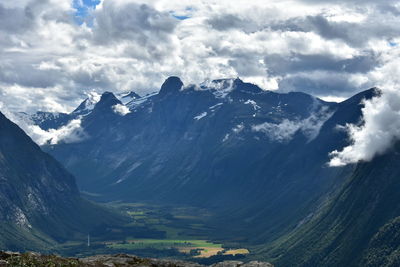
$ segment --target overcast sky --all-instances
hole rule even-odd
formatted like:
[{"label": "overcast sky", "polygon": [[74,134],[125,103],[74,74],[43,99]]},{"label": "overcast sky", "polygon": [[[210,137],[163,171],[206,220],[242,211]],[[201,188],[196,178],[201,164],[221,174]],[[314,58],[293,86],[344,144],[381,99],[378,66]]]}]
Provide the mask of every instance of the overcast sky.
[{"label": "overcast sky", "polygon": [[60,111],[71,111],[92,89],[98,92],[109,91],[121,92],[135,89],[140,95],[159,89],[164,79],[171,75],[180,76],[185,84],[202,82],[206,79],[237,77],[258,84],[262,89],[288,91],[295,90],[309,93],[327,99],[340,99],[391,80],[399,68],[400,22],[400,5],[398,1],[334,0],[329,1],[305,0],[290,1],[280,0],[217,0],[213,1],[205,0],[73,0],[1,0],[0,5],[0,99],[9,109],[32,112],[37,110]]}]

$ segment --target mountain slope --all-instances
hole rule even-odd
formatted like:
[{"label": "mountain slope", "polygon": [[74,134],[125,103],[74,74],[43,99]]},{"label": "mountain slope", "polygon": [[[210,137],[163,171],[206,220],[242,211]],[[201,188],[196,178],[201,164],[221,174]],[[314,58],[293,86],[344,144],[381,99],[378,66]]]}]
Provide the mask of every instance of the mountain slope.
[{"label": "mountain slope", "polygon": [[117,222],[121,218],[113,213],[84,200],[80,196],[73,176],[66,171],[63,166],[39,148],[19,127],[7,119],[4,115],[0,113],[0,219],[1,223],[0,232],[0,248],[7,249],[24,250],[28,249],[49,250],[58,242],[69,240],[92,231],[100,226]]},{"label": "mountain slope", "polygon": [[397,266],[400,262],[397,255],[400,244],[398,236],[400,209],[400,169],[397,165],[400,161],[400,147],[398,143],[394,150],[383,156],[378,157],[371,162],[359,164],[353,173],[339,190],[328,199],[311,221],[277,242],[282,244],[278,246],[274,244],[268,248],[267,254],[274,259],[278,266],[387,266]]}]

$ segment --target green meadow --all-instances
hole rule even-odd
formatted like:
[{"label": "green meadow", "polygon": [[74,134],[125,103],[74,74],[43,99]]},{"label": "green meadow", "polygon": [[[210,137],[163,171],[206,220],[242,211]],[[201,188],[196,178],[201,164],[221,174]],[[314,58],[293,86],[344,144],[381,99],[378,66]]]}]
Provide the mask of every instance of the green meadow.
[{"label": "green meadow", "polygon": [[212,214],[207,210],[201,210],[189,207],[168,207],[144,204],[140,203],[111,203],[109,205],[128,215],[131,219],[123,229],[110,229],[109,237],[100,239],[92,235],[89,247],[86,240],[70,242],[64,244],[59,248],[66,254],[85,256],[97,254],[127,253],[145,257],[170,257],[179,258],[187,260],[199,258],[205,259],[215,256],[222,257],[225,255],[234,256],[239,254],[244,255],[250,253],[247,249],[239,247],[228,247],[224,246],[223,242],[219,242],[210,238],[213,229],[207,224],[207,220]]}]

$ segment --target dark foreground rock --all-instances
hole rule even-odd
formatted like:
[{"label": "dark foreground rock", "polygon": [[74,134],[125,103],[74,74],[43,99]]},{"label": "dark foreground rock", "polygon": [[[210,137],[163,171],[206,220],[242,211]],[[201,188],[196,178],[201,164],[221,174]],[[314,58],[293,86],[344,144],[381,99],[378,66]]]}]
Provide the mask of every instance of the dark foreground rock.
[{"label": "dark foreground rock", "polygon": [[[124,254],[108,255],[98,255],[85,258],[64,258],[54,255],[43,255],[35,253],[25,253],[23,254],[11,252],[0,252],[0,267],[17,266],[35,266],[39,267],[43,266],[66,267],[120,267],[127,266],[150,267],[204,267],[206,266],[195,263],[168,259],[147,259],[141,258],[131,255]],[[251,262],[245,263],[238,261],[227,261],[211,265],[210,267],[273,267],[273,265],[269,263],[253,261]]]}]

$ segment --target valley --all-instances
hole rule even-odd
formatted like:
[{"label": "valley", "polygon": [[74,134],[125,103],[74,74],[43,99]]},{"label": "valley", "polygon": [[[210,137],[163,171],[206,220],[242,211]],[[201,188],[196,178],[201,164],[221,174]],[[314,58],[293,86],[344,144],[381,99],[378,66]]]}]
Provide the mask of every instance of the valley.
[{"label": "valley", "polygon": [[[212,228],[210,220],[213,216],[212,212],[205,209],[200,209],[192,207],[164,206],[141,203],[107,203],[108,207],[118,210],[129,215],[131,219],[124,227],[111,230],[108,239],[104,239],[104,236],[100,237],[91,237],[90,242],[90,246],[88,246],[88,240],[82,236],[82,240],[70,241],[56,247],[55,250],[64,255],[77,257],[85,257],[100,254],[109,254],[124,253],[133,254],[142,257],[159,257],[163,258],[168,257],[207,264],[218,262],[222,260],[242,259],[250,253],[249,249],[241,247],[239,243],[220,243],[211,237],[216,230]],[[133,229],[137,229],[136,233]]]}]

